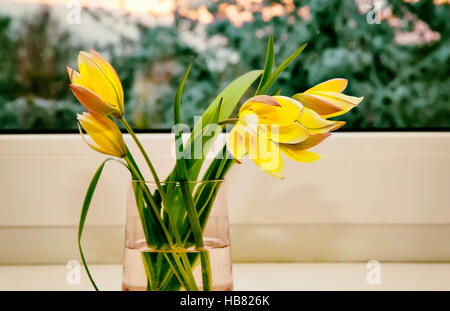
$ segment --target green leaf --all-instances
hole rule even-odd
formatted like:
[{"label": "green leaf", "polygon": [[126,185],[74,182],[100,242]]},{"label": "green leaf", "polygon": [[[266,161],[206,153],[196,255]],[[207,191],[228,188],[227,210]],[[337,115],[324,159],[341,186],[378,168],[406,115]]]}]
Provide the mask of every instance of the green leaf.
[{"label": "green leaf", "polygon": [[271,96],[277,96],[281,94],[281,88],[280,88],[273,93],[272,94]]},{"label": "green leaf", "polygon": [[261,89],[260,88],[259,94],[266,94],[269,89],[276,80],[280,74],[284,71],[289,64],[298,57],[307,45],[307,42],[300,47],[293,53],[281,64],[277,68],[270,77],[269,79]]},{"label": "green leaf", "polygon": [[[245,93],[248,89],[261,74],[263,70],[253,70],[241,76],[230,83],[214,100],[209,106],[204,113],[200,121],[194,126],[194,130],[199,128],[199,127],[203,128],[208,124],[213,123],[215,119],[217,109],[220,107],[219,119],[225,119],[229,117],[235,108],[241,98]],[[222,104],[220,104],[222,99],[223,97]]]},{"label": "green leaf", "polygon": [[192,63],[190,63],[178,87],[175,98],[174,109],[174,125],[180,124],[181,122],[181,105],[182,99],[181,101],[183,89],[192,65]]},{"label": "green leaf", "polygon": [[220,115],[221,109],[223,102],[223,98],[220,98],[220,101],[217,109],[216,110],[216,114],[215,123],[218,123],[220,120]]},{"label": "green leaf", "polygon": [[[184,85],[187,79],[192,63],[188,67],[177,90],[175,99],[174,108],[174,127],[181,123],[181,104],[182,100],[181,99]],[[187,175],[185,162],[182,156],[183,151],[178,148],[175,148],[177,154],[176,159],[178,165],[176,167],[177,169],[176,174],[180,180],[185,180]],[[177,146],[177,141],[182,142],[182,131],[175,130],[175,146]]]},{"label": "green leaf", "polygon": [[268,41],[266,59],[264,70],[261,80],[255,95],[259,95],[263,93],[260,92],[261,87],[264,87],[267,82],[272,74],[274,62],[274,50],[273,35],[271,34]]},{"label": "green leaf", "polygon": [[125,165],[125,164],[118,160],[114,158],[109,158],[104,160],[97,170],[92,179],[87,190],[83,204],[78,228],[78,233],[77,238],[78,246],[83,265],[85,269],[91,283],[96,291],[98,291],[98,288],[95,283],[91,275],[87,265],[81,245],[81,239],[87,214],[90,206],[91,201],[100,177],[106,162],[113,160]]}]

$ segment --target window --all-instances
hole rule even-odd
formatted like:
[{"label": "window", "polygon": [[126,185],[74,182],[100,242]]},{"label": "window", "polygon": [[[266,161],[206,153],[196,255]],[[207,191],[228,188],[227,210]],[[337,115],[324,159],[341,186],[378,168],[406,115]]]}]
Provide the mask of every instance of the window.
[{"label": "window", "polygon": [[350,130],[448,128],[450,124],[449,93],[449,72],[448,1],[378,1],[352,0],[302,1],[288,0],[274,1],[252,0],[220,1],[186,1],[164,0],[154,1],[112,0],[106,1],[32,0],[22,1],[0,0],[2,10],[0,18],[0,130],[76,130],[75,114],[83,109],[70,92],[65,65],[76,67],[77,50],[93,48],[106,55],[116,68],[123,84],[126,97],[126,113],[135,128],[144,130],[169,129],[172,123],[172,105],[176,87],[189,62],[194,62],[184,96],[183,109],[184,122],[192,125],[194,115],[199,115],[220,90],[235,77],[249,70],[263,67],[267,39],[270,33],[274,33],[276,60],[282,60],[304,42],[310,43],[299,59],[286,70],[272,90],[282,89],[284,94],[291,95],[329,78],[342,77],[349,79],[348,93],[357,96],[365,96],[364,104],[344,116]]}]

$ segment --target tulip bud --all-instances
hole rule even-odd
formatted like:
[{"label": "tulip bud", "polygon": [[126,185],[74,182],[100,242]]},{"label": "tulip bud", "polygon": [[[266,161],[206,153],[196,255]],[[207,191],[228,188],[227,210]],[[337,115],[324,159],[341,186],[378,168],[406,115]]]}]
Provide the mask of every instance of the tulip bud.
[{"label": "tulip bud", "polygon": [[79,73],[71,68],[67,67],[67,69],[71,83],[70,87],[73,93],[83,106],[84,106],[91,112],[96,114],[107,115],[120,119],[124,116],[124,98],[123,89],[119,78],[116,72],[109,62],[100,54],[94,50],[90,50],[90,53],[80,52],[78,58]]},{"label": "tulip bud", "polygon": [[105,116],[86,112],[77,115],[77,118],[82,127],[93,140],[94,144],[91,143],[86,140],[80,127],[80,132],[84,140],[90,147],[98,152],[120,158],[124,157],[127,153],[122,134],[116,124],[112,120]]}]

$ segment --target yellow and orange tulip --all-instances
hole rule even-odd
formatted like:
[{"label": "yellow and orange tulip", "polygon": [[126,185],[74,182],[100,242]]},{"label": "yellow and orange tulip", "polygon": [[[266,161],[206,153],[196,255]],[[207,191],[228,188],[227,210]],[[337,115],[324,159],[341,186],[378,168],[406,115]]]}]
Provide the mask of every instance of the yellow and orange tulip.
[{"label": "yellow and orange tulip", "polygon": [[89,50],[89,53],[83,51],[78,54],[78,61],[79,73],[68,66],[67,69],[71,83],[70,87],[74,95],[87,110],[93,113],[104,115],[109,115],[116,118],[121,119],[124,113],[124,95],[122,85],[116,72],[110,63],[99,53],[93,50]]},{"label": "yellow and orange tulip", "polygon": [[[121,131],[114,122],[114,121],[105,116],[87,112],[85,112],[76,116],[81,126],[79,129],[82,136],[86,143],[93,149],[98,152],[120,158],[124,157],[127,153],[126,148]],[[81,127],[84,129],[94,142],[94,144],[90,143],[84,136],[82,132]]]},{"label": "yellow and orange tulip", "polygon": [[327,120],[326,118],[343,114],[358,104],[362,99],[341,94],[348,81],[344,79],[333,79],[320,84],[308,90],[304,93],[297,94],[293,97],[260,95],[251,98],[244,103],[240,109],[237,122],[231,131],[227,143],[228,150],[238,162],[248,153],[255,163],[267,173],[278,178],[283,178],[283,166],[282,153],[295,161],[309,163],[320,159],[319,155],[308,150],[321,142],[329,136],[329,132],[333,131],[343,126],[346,122]]}]

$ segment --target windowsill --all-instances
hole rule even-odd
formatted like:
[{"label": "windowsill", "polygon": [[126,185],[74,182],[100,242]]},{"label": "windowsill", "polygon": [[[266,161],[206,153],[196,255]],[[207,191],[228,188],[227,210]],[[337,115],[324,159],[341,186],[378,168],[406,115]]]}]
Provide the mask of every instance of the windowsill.
[{"label": "windowsill", "polygon": [[[408,263],[381,263],[381,284],[368,285],[366,281],[368,270],[365,263],[278,263],[242,264],[233,264],[234,290],[450,290],[450,264]],[[83,271],[80,285],[69,285],[66,281],[66,275],[69,270],[63,265],[29,265],[25,266],[0,266],[0,290],[93,290]],[[100,289],[105,290],[120,290],[122,265],[91,265],[91,271]]]}]

